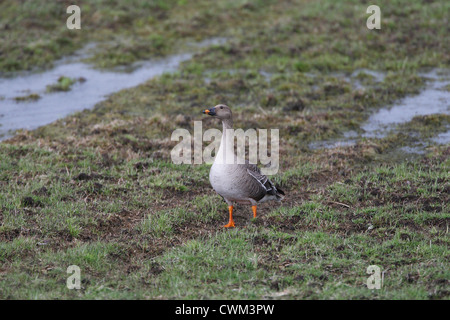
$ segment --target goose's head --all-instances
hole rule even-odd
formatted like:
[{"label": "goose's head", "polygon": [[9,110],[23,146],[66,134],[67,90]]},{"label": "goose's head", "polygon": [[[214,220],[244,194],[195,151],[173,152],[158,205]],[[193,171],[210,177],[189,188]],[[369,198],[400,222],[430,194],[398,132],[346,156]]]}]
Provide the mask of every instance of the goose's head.
[{"label": "goose's head", "polygon": [[227,105],[221,104],[219,104],[212,108],[204,110],[203,113],[211,116],[216,117],[222,120],[232,119],[232,114],[230,109]]}]

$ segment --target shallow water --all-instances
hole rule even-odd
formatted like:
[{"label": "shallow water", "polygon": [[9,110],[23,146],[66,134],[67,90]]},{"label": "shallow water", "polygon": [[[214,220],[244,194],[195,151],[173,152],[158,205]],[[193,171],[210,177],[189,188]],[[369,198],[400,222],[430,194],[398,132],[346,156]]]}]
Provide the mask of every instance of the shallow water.
[{"label": "shallow water", "polygon": [[309,148],[314,150],[319,149],[331,149],[341,147],[354,146],[357,142],[357,140],[355,139],[344,140],[340,140],[336,139],[338,140],[327,140],[317,141],[311,142],[308,146]]},{"label": "shallow water", "polygon": [[384,73],[372,70],[366,69],[358,69],[353,72],[349,78],[350,81],[356,89],[364,89],[365,87],[358,78],[357,76],[362,73],[365,74],[372,76],[375,82],[380,82],[384,81],[385,75]]},{"label": "shallow water", "polygon": [[[425,87],[419,94],[406,97],[400,100],[391,107],[382,108],[373,113],[366,122],[361,125],[362,133],[361,137],[372,138],[381,138],[385,137],[391,132],[397,130],[397,125],[411,121],[416,116],[421,116],[435,114],[450,114],[450,92],[444,88],[450,84],[450,75],[448,71],[445,73],[441,70],[435,70],[429,72],[420,74],[427,79],[427,83]],[[349,131],[344,133],[342,138],[331,140],[318,141],[314,142],[309,145],[310,149],[329,148],[333,148],[341,146],[348,146],[356,144],[358,135],[355,131]],[[446,131],[429,140],[435,143],[440,144],[446,144],[450,143],[450,131]],[[422,153],[426,145],[403,147],[400,150],[406,153]],[[376,81],[384,80],[380,73],[373,74],[364,69],[363,72],[373,75]]]},{"label": "shallow water", "polygon": [[406,146],[399,148],[399,151],[402,151],[403,153],[414,154],[425,154],[425,146],[421,145],[417,145],[419,146]]},{"label": "shallow water", "polygon": [[360,127],[365,131],[363,137],[371,137],[382,138],[386,136],[391,130],[395,129],[395,125],[411,121],[416,116],[421,116],[435,114],[450,114],[450,93],[444,89],[450,82],[450,75],[438,76],[436,69],[428,73],[422,74],[423,77],[430,78],[425,88],[418,95],[406,97],[393,106],[388,108],[382,108],[370,116],[367,122]]},{"label": "shallow water", "polygon": [[[11,137],[16,129],[23,129],[32,130],[78,111],[91,108],[110,94],[128,88],[136,86],[150,79],[165,73],[175,71],[181,63],[188,60],[193,56],[193,52],[172,55],[165,58],[139,62],[125,68],[117,68],[107,71],[96,69],[80,60],[89,56],[89,52],[95,45],[91,44],[71,56],[57,61],[53,69],[42,72],[32,72],[20,73],[17,77],[0,78],[0,140]],[[46,93],[46,85],[55,84],[60,76],[72,78],[85,78],[86,82],[77,82],[72,86],[70,91]],[[226,38],[215,38],[191,44],[192,51],[196,49],[224,43]],[[30,94],[40,94],[41,100],[17,102],[14,98]]]},{"label": "shallow water", "polygon": [[438,144],[446,144],[450,143],[450,130],[446,131],[448,132],[441,133],[439,134],[435,137],[431,139],[433,141]]}]

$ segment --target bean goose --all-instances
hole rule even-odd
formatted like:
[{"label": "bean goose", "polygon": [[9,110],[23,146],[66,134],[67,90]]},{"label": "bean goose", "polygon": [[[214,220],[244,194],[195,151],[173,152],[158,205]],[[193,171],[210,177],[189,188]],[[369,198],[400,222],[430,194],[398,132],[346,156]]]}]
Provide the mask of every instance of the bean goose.
[{"label": "bean goose", "polygon": [[252,205],[253,217],[256,218],[257,210],[257,204],[271,200],[281,201],[284,197],[284,192],[273,184],[266,176],[262,174],[257,166],[246,161],[237,161],[237,157],[234,152],[233,144],[231,140],[231,133],[229,129],[233,128],[232,113],[229,107],[222,104],[220,104],[212,108],[204,110],[203,113],[221,120],[223,125],[222,136],[220,146],[213,164],[211,168],[209,177],[211,185],[216,192],[225,200],[228,205],[229,213],[229,222],[223,227],[234,227],[233,214],[233,204],[235,203]]}]

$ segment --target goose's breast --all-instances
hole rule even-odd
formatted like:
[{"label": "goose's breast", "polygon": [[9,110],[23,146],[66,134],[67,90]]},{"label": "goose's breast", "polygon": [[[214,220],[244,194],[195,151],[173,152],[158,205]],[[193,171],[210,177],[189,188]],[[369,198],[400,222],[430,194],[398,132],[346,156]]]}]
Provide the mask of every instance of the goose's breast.
[{"label": "goose's breast", "polygon": [[213,164],[210,171],[210,182],[213,188],[218,194],[227,199],[232,200],[239,200],[242,196],[237,175],[240,173],[236,172],[236,167],[227,165],[219,164]]}]

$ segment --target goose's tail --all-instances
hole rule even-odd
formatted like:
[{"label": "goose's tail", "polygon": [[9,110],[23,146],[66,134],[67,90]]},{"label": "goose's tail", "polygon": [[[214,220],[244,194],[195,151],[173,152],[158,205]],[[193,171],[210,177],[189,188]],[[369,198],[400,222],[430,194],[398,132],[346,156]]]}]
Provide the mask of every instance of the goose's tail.
[{"label": "goose's tail", "polygon": [[277,186],[275,186],[275,192],[276,200],[279,201],[283,200],[285,198],[285,194],[283,190],[282,190]]}]

